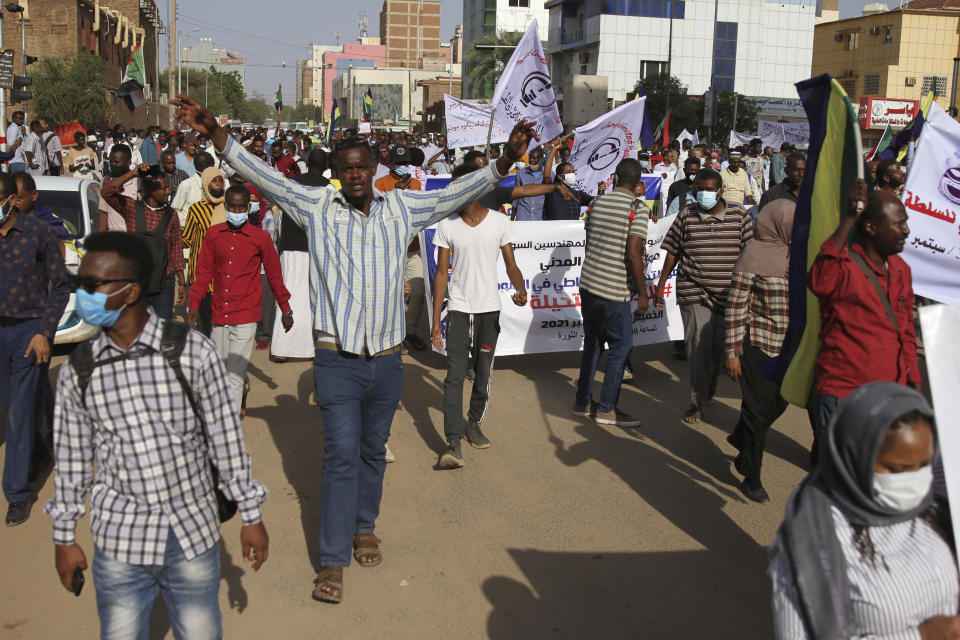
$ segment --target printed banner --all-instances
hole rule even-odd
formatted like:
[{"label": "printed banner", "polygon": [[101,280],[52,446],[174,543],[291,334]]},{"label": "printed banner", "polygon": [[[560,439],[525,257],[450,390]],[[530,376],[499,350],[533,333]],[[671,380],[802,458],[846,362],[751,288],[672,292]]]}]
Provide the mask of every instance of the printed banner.
[{"label": "printed banner", "polygon": [[[949,425],[949,416],[960,416],[960,377],[957,370],[957,364],[960,360],[960,342],[956,338],[956,329],[960,324],[960,309],[946,305],[925,305],[919,309],[920,322],[925,346],[927,372],[923,373],[929,382],[935,414],[941,417],[941,425]],[[960,430],[942,426],[938,431],[939,445],[942,453],[944,474],[948,497],[952,504],[951,513],[954,531],[960,530],[960,508],[956,507],[960,489]]]},{"label": "printed banner", "polygon": [[508,133],[520,120],[537,121],[535,129],[540,136],[540,141],[530,140],[529,150],[564,133],[546,59],[538,33],[538,22],[534,19],[516,47],[497,84],[491,103],[495,108],[495,117]]},{"label": "printed banner", "polygon": [[[492,107],[488,104],[473,104],[445,94],[445,114],[447,129],[447,147],[451,149],[472,146],[477,147],[486,145]],[[509,131],[504,128],[495,120],[491,134],[491,143],[499,143],[507,141],[509,137]]]},{"label": "printed banner", "polygon": [[637,157],[637,147],[645,110],[645,96],[628,102],[585,125],[576,129],[572,150],[569,161],[573,166],[577,177],[576,188],[587,193],[594,195],[598,192],[598,182],[605,182],[612,186],[612,176],[621,160]]},{"label": "printed banner", "polygon": [[957,220],[960,209],[960,126],[934,102],[930,108],[902,195],[909,218],[910,235],[903,250],[903,256],[912,269],[913,287],[916,294],[960,307],[960,227]]},{"label": "printed banner", "polygon": [[[512,355],[582,350],[583,341],[583,323],[580,308],[579,280],[584,257],[585,235],[583,224],[577,221],[558,221],[554,222],[513,222],[512,229],[515,239],[513,246],[517,265],[524,277],[528,295],[528,305],[518,308],[511,299],[514,289],[507,276],[502,259],[498,262],[498,283],[501,297],[500,334],[496,350],[497,355]],[[665,287],[665,306],[659,309],[652,305],[642,318],[633,317],[634,345],[650,344],[683,338],[682,322],[676,301],[674,272]],[[646,271],[648,295],[651,299],[663,266],[665,255],[659,248],[672,223],[672,219],[649,223],[647,249],[648,262]],[[420,240],[427,290],[429,317],[432,323],[432,298],[433,280],[437,270],[437,251],[434,241],[435,228],[431,227],[421,233]],[[441,316],[442,335],[446,336],[446,308]]]},{"label": "printed banner", "polygon": [[[805,145],[809,143],[810,133],[810,127],[808,122],[779,122],[760,120],[758,124],[758,137],[764,140],[764,146],[773,146],[775,151],[780,151],[779,147],[785,142],[795,145]],[[775,145],[776,140],[780,142]]]}]

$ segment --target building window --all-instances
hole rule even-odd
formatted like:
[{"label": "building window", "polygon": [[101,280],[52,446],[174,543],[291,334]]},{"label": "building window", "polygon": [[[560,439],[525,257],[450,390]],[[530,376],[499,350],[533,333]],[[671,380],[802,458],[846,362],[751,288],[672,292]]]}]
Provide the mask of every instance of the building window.
[{"label": "building window", "polygon": [[857,50],[859,46],[859,32],[853,32],[845,34],[845,49],[849,51]]},{"label": "building window", "polygon": [[713,63],[713,88],[717,91],[734,91],[736,70],[738,24],[734,22],[717,22],[714,40]]},{"label": "building window", "polygon": [[685,0],[605,0],[603,12],[608,15],[661,18],[668,18],[672,12],[672,18],[683,19],[685,15]]},{"label": "building window", "polygon": [[523,7],[525,8],[529,7],[529,0],[509,0],[509,7]]},{"label": "building window", "polygon": [[921,92],[924,96],[932,90],[934,93],[935,97],[946,97],[947,81],[947,77],[943,76],[924,76]]},{"label": "building window", "polygon": [[645,79],[648,78],[653,77],[667,73],[667,63],[658,61],[641,61],[641,78]]},{"label": "building window", "polygon": [[880,74],[870,74],[864,76],[863,93],[865,95],[880,95]]},{"label": "building window", "polygon": [[889,44],[893,42],[893,25],[887,25],[882,28],[883,37],[882,44]]},{"label": "building window", "polygon": [[839,80],[841,86],[848,96],[853,96],[856,90],[856,78],[851,78],[847,79],[843,79]]}]

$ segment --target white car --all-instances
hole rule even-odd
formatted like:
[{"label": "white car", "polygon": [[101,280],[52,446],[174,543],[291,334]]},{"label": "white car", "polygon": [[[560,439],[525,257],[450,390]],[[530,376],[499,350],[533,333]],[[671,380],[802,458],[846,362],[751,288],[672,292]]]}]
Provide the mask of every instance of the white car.
[{"label": "white car", "polygon": [[[82,250],[83,240],[95,230],[95,215],[98,210],[100,184],[92,178],[33,176],[39,193],[38,202],[51,208],[55,214],[63,220],[66,227],[75,237],[76,249]],[[72,292],[55,334],[54,344],[64,344],[80,342],[93,336],[98,329],[82,321],[74,309],[76,295]],[[81,255],[70,244],[66,245],[65,263],[69,273],[76,273],[79,266]]]}]

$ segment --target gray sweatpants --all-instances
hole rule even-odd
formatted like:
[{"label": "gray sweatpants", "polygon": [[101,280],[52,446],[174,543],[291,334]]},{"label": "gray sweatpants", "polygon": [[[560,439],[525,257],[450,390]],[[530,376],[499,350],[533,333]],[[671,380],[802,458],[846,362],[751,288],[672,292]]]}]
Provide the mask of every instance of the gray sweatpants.
[{"label": "gray sweatpants", "polygon": [[688,361],[691,392],[691,402],[695,405],[701,405],[712,398],[715,391],[712,387],[719,374],[724,355],[725,325],[723,310],[712,310],[704,304],[696,303],[679,306],[684,328],[685,343]]},{"label": "gray sweatpants", "polygon": [[479,424],[483,418],[489,399],[495,349],[500,330],[499,321],[499,311],[477,314],[449,311],[447,321],[446,345],[447,357],[447,373],[444,383],[444,432],[446,440],[463,438],[465,430],[463,411],[463,386],[471,355],[475,368],[475,376],[470,401],[468,419]]}]

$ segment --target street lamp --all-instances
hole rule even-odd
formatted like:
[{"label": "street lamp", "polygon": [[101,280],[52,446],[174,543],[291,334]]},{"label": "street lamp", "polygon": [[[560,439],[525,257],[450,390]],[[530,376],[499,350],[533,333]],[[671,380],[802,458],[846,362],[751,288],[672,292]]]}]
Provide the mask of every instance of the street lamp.
[{"label": "street lamp", "polygon": [[[178,64],[177,62],[178,72],[178,94],[182,94],[182,36],[182,32],[178,32],[177,36],[178,40],[177,50]],[[200,30],[199,28],[194,28],[187,33],[191,34]],[[189,92],[189,67],[188,69],[187,82]]]},{"label": "street lamp", "polygon": [[[14,2],[9,2],[4,7],[8,12],[20,14],[21,40],[21,55],[23,66],[23,76],[26,76],[26,70],[27,64],[26,59],[25,40],[24,7]],[[29,121],[27,113],[27,102],[24,100],[24,117],[25,121]]]}]

